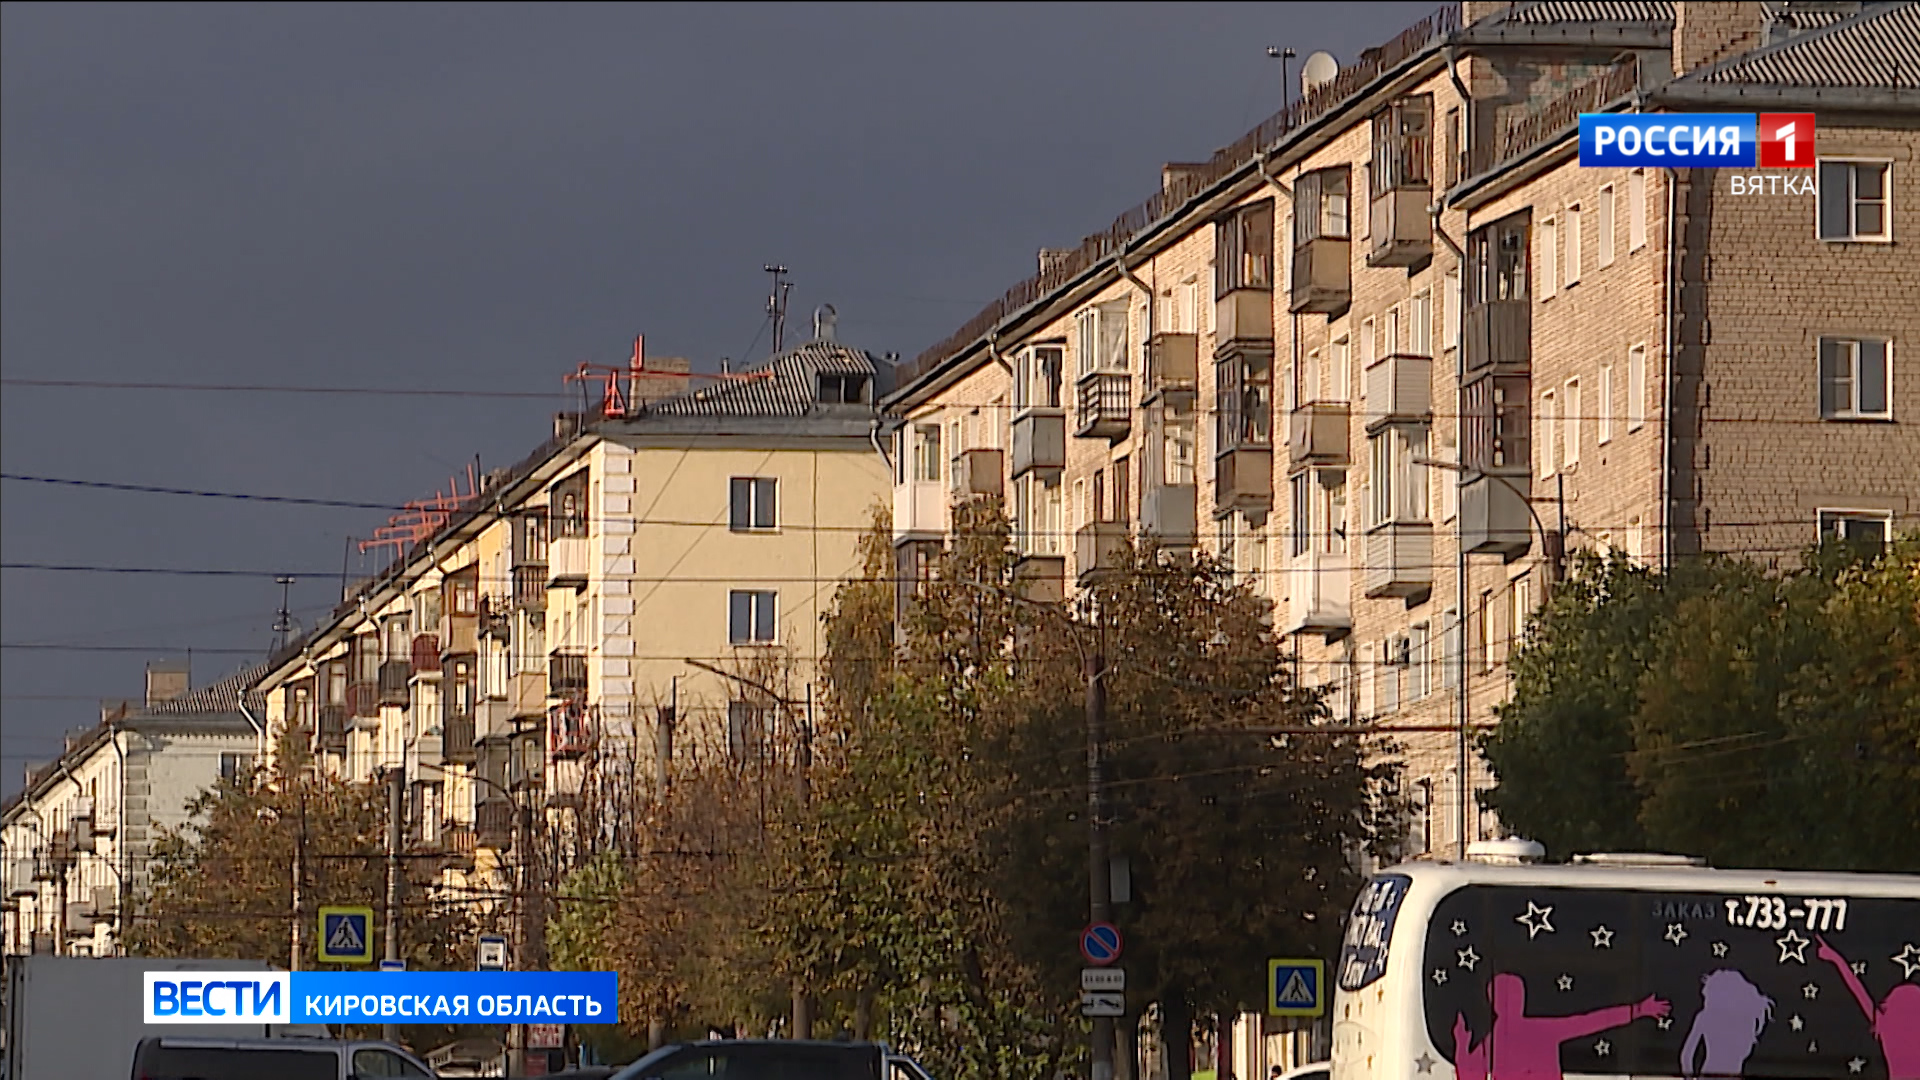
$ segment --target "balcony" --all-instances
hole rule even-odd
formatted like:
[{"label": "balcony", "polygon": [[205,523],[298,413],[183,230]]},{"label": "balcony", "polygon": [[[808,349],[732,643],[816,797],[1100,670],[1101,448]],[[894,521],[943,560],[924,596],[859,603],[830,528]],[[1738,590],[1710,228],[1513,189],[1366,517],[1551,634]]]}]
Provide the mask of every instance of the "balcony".
[{"label": "balcony", "polygon": [[1433,531],[1431,523],[1408,523],[1380,524],[1366,533],[1364,544],[1364,592],[1368,598],[1421,596],[1431,591],[1433,583]]},{"label": "balcony", "polygon": [[1459,490],[1459,522],[1463,544],[1470,554],[1501,554],[1509,563],[1530,551],[1534,527],[1530,505],[1530,477],[1525,474],[1507,475],[1467,475]]},{"label": "balcony", "polygon": [[1214,332],[1216,351],[1224,350],[1236,343],[1246,343],[1269,347],[1274,338],[1274,320],[1272,292],[1264,288],[1241,288],[1228,291],[1217,299]]},{"label": "balcony", "polygon": [[916,539],[932,539],[944,536],[947,528],[948,499],[938,480],[910,480],[894,485],[893,492],[892,534],[895,543]]},{"label": "balcony", "polygon": [[1432,258],[1432,221],[1428,206],[1433,202],[1430,186],[1424,184],[1396,187],[1375,195],[1371,200],[1370,239],[1367,264],[1372,267],[1409,267],[1418,265]]},{"label": "balcony", "polygon": [[415,636],[411,642],[410,655],[412,674],[414,678],[429,677],[437,679],[441,672],[441,660],[440,639],[438,633],[424,633]]},{"label": "balcony", "polygon": [[522,671],[511,677],[509,687],[509,700],[512,718],[543,716],[546,705],[546,673],[538,671]]},{"label": "balcony", "polygon": [[513,791],[525,791],[538,789],[544,786],[546,777],[546,765],[544,741],[537,732],[530,736],[513,740],[509,747],[507,785]]},{"label": "balcony", "polygon": [[91,902],[88,906],[88,915],[96,921],[105,922],[114,920],[118,916],[119,898],[117,887],[109,886],[94,886],[91,891]]},{"label": "balcony", "polygon": [[1012,423],[1011,439],[1012,451],[1011,473],[1015,478],[1034,472],[1057,472],[1065,467],[1065,418],[1063,412],[1055,410],[1031,410],[1015,416]]},{"label": "balcony", "polygon": [[547,693],[550,700],[586,694],[588,686],[588,669],[587,658],[584,653],[555,651],[550,657]]},{"label": "balcony", "polygon": [[1334,315],[1344,311],[1351,305],[1351,241],[1342,237],[1317,237],[1298,244],[1293,253],[1289,311],[1295,314],[1314,313]]},{"label": "balcony", "polygon": [[544,610],[549,577],[549,565],[545,562],[524,562],[514,566],[511,571],[512,583],[512,605],[516,609]]},{"label": "balcony", "polygon": [[1065,587],[1066,561],[1063,555],[1034,553],[1017,556],[1014,573],[1016,593],[1027,600],[1039,603],[1058,603],[1064,600],[1066,593]]},{"label": "balcony", "polygon": [[443,827],[440,837],[441,847],[446,854],[450,869],[466,872],[472,871],[475,867],[476,845],[476,832],[473,826],[463,823],[449,823]]},{"label": "balcony", "polygon": [[1076,436],[1082,438],[1104,438],[1114,442],[1125,438],[1131,428],[1132,396],[1131,376],[1125,372],[1097,371],[1081,377],[1077,384],[1075,419]]},{"label": "balcony", "polygon": [[996,448],[972,448],[964,451],[952,461],[954,494],[959,497],[1004,497],[1004,453]]},{"label": "balcony", "polygon": [[1352,629],[1351,568],[1347,555],[1310,552],[1293,557],[1287,568],[1286,595],[1281,633],[1319,633],[1331,640],[1349,633]]},{"label": "balcony", "polygon": [[1142,491],[1141,508],[1141,524],[1143,533],[1153,536],[1166,548],[1191,548],[1197,541],[1197,487],[1193,484],[1158,484],[1146,486]]},{"label": "balcony", "polygon": [[419,776],[421,767],[437,768],[447,762],[445,728],[442,721],[435,719],[426,724],[420,732],[405,745],[405,764],[408,774]]},{"label": "balcony", "polygon": [[562,760],[583,756],[592,749],[593,735],[586,706],[575,701],[549,709],[547,728],[548,751],[555,760]]},{"label": "balcony", "polygon": [[1432,419],[1432,361],[1430,357],[1403,353],[1394,353],[1369,366],[1364,373],[1365,389],[1366,430],[1372,432],[1393,423],[1426,422]]},{"label": "balcony", "polygon": [[476,725],[474,716],[470,714],[453,714],[446,718],[443,729],[443,756],[448,763],[471,764],[475,759],[475,744]]},{"label": "balcony", "polygon": [[1128,540],[1128,526],[1119,522],[1095,522],[1080,527],[1075,534],[1075,564],[1079,585],[1085,587],[1119,569]]},{"label": "balcony", "polygon": [[410,659],[384,661],[381,665],[378,674],[378,698],[381,706],[396,706],[404,708],[409,704],[409,683],[413,668]]},{"label": "balcony", "polygon": [[1326,466],[1344,466],[1350,461],[1349,432],[1350,405],[1343,401],[1313,401],[1296,407],[1289,416],[1288,431],[1289,462],[1291,466],[1321,465]]},{"label": "balcony", "polygon": [[476,806],[474,837],[476,846],[490,848],[500,852],[510,851],[513,845],[515,827],[516,807],[498,793],[489,792]]},{"label": "balcony", "polygon": [[565,536],[554,538],[549,545],[548,588],[571,588],[577,591],[585,588],[590,576],[589,553],[589,539],[584,536]]},{"label": "balcony", "polygon": [[1218,455],[1215,460],[1215,480],[1214,507],[1216,515],[1236,510],[1258,515],[1270,512],[1272,505],[1272,452],[1270,448],[1241,447]]},{"label": "balcony", "polygon": [[481,701],[474,717],[474,741],[479,742],[509,737],[515,729],[514,721],[516,717],[515,702],[509,699],[490,698]]},{"label": "balcony", "polygon": [[440,650],[442,656],[472,655],[478,651],[479,618],[475,615],[447,616],[443,621],[440,638]]},{"label": "balcony", "polygon": [[1487,301],[1467,307],[1464,313],[1462,340],[1465,371],[1471,373],[1492,367],[1524,372],[1531,364],[1531,303],[1524,299]]},{"label": "balcony", "polygon": [[1143,405],[1162,402],[1177,409],[1191,406],[1197,393],[1198,366],[1198,335],[1190,333],[1158,333],[1149,340],[1146,355],[1146,370],[1141,399]]},{"label": "balcony", "polygon": [[347,688],[347,705],[350,716],[355,719],[377,719],[380,712],[381,698],[378,680],[350,682]]},{"label": "balcony", "polygon": [[324,705],[320,708],[316,733],[316,745],[320,750],[344,754],[347,743],[348,710],[344,704],[334,705]]}]

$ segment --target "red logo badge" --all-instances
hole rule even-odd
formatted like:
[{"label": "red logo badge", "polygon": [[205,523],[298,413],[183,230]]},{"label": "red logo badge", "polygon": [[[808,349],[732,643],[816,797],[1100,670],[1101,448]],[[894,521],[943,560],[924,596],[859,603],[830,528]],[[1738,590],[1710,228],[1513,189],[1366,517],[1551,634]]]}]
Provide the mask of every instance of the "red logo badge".
[{"label": "red logo badge", "polygon": [[1811,113],[1768,113],[1758,115],[1757,135],[1758,165],[1762,168],[1812,168],[1815,163],[1815,115]]}]

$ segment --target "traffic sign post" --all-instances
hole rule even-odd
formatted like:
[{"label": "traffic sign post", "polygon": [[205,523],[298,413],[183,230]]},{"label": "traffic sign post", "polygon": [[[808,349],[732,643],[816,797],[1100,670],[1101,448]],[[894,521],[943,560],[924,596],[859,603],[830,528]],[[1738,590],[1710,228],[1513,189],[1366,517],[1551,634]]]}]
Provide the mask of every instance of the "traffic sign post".
[{"label": "traffic sign post", "polygon": [[1084,1017],[1105,1017],[1116,1018],[1125,1016],[1125,1003],[1124,994],[1116,993],[1083,993],[1081,1001],[1081,1010]]},{"label": "traffic sign post", "polygon": [[478,970],[507,970],[508,952],[508,942],[506,937],[501,935],[481,935],[478,939],[476,966]]},{"label": "traffic sign post", "polygon": [[1126,973],[1122,968],[1084,968],[1081,973],[1081,990],[1088,992],[1124,992],[1126,981]]},{"label": "traffic sign post", "polygon": [[1315,1018],[1325,1015],[1327,1006],[1325,990],[1325,962],[1318,959],[1269,959],[1268,964],[1267,993],[1267,1014],[1276,1017]]},{"label": "traffic sign post", "polygon": [[379,969],[384,972],[390,971],[399,972],[403,972],[407,970],[405,959],[381,959]]},{"label": "traffic sign post", "polygon": [[1102,967],[1116,963],[1122,953],[1123,938],[1117,927],[1105,922],[1095,922],[1085,928],[1080,937],[1080,947],[1084,958],[1091,964]]},{"label": "traffic sign post", "polygon": [[357,906],[324,906],[319,909],[319,960],[323,962],[350,964],[370,964],[374,961],[371,924],[374,913],[371,907]]}]

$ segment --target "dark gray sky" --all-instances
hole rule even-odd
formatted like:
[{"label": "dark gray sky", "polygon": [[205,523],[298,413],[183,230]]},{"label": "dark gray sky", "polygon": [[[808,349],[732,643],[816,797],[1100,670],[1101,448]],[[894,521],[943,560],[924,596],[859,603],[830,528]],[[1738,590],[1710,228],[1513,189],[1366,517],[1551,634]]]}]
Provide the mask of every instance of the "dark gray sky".
[{"label": "dark gray sky", "polygon": [[[555,392],[555,400],[4,388],[0,448],[6,473],[387,503],[429,494],[477,454],[488,468],[515,462],[542,439],[565,374],[581,361],[622,363],[633,335],[710,370],[720,357],[759,358],[768,261],[791,267],[794,333],[821,301],[836,304],[844,341],[910,358],[1032,270],[1037,247],[1071,245],[1153,191],[1163,161],[1201,159],[1280,107],[1280,72],[1267,44],[1332,51],[1343,63],[1422,16],[1431,5],[1402,3],[821,5],[809,4],[147,5],[5,4],[0,14],[0,366],[13,378]],[[60,733],[97,722],[99,697],[138,696],[148,649],[264,649],[280,596],[271,580],[6,571],[0,593],[0,791],[18,790],[22,764],[56,755]],[[5,562],[300,571],[292,606],[310,623],[337,597],[343,551],[384,521],[383,513],[73,489],[5,481],[0,536]],[[247,658],[199,653],[196,682],[227,674]]]}]

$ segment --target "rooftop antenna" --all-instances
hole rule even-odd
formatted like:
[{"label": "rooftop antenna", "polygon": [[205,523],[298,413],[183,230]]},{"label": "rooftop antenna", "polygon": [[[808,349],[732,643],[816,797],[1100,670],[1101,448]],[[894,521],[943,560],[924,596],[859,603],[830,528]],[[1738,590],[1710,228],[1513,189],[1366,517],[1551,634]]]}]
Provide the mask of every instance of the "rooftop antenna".
[{"label": "rooftop antenna", "polygon": [[772,286],[768,302],[767,311],[772,321],[773,335],[773,354],[777,355],[782,351],[787,305],[787,296],[793,284],[785,279],[789,268],[778,264],[768,264],[763,269],[772,276]]},{"label": "rooftop antenna", "polygon": [[294,627],[290,605],[290,586],[297,580],[292,576],[282,575],[275,578],[276,583],[280,584],[283,592],[281,605],[277,612],[273,628],[276,635],[274,648],[276,654],[285,648]]},{"label": "rooftop antenna", "polygon": [[1290,108],[1290,90],[1289,69],[1290,61],[1296,57],[1295,49],[1268,45],[1266,51],[1267,57],[1280,60],[1282,68],[1281,78],[1283,97],[1282,108],[1283,122],[1290,126],[1292,118],[1288,115]]}]

